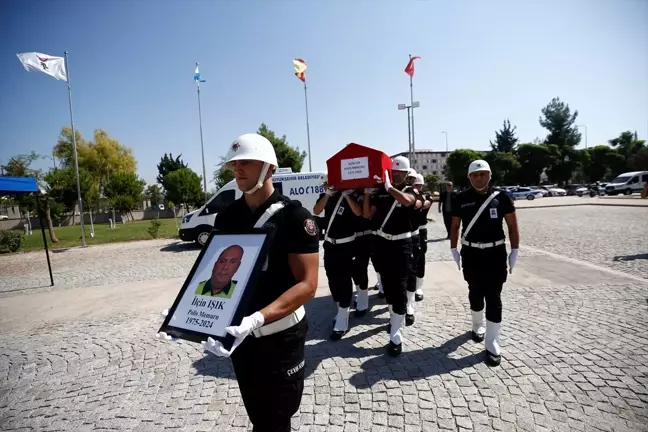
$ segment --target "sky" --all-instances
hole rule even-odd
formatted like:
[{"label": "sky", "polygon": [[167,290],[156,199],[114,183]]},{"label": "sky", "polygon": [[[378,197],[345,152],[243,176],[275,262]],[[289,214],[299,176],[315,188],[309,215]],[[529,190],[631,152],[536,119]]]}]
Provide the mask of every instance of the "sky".
[{"label": "sky", "polygon": [[[327,159],[349,142],[364,144],[391,154],[407,150],[407,114],[396,106],[410,101],[409,79],[404,70],[410,54],[420,56],[413,81],[414,99],[421,102],[415,113],[415,148],[445,150],[445,137],[440,131],[447,131],[449,149],[466,148],[485,150],[506,117],[516,126],[521,143],[546,136],[538,121],[542,107],[558,96],[579,112],[577,123],[586,126],[589,146],[604,144],[624,130],[636,130],[644,140],[648,135],[648,0],[409,1],[367,0],[256,1],[138,0],[57,1],[2,0],[0,10],[0,165],[19,153],[50,154],[62,127],[70,124],[66,84],[42,73],[25,71],[15,54],[32,51],[61,56],[68,50],[75,127],[88,139],[98,127],[134,150],[139,175],[150,183],[156,182],[157,164],[164,153],[179,154],[199,175],[202,171],[196,87],[192,77],[196,61],[201,63],[201,94],[205,159],[209,181],[218,162],[238,135],[255,131],[262,122],[300,149],[307,150],[303,84],[293,75],[292,58],[306,59],[313,171],[325,169]],[[46,170],[53,163],[45,158],[36,165]],[[307,157],[302,171],[309,170]]]}]

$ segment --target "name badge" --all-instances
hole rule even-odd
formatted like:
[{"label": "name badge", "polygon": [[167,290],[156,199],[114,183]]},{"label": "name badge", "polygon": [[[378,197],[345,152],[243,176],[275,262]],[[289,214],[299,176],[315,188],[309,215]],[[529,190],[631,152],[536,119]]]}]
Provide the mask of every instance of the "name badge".
[{"label": "name badge", "polygon": [[493,218],[498,218],[497,209],[495,208],[491,208],[490,211],[490,217]]}]

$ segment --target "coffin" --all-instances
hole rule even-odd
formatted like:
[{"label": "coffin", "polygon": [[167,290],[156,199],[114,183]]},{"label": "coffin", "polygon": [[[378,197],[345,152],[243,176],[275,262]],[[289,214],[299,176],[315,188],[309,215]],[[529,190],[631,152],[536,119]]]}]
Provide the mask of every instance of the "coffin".
[{"label": "coffin", "polygon": [[[392,160],[387,154],[373,148],[354,143],[350,143],[329,159],[327,160],[328,182],[334,189],[354,189],[371,187],[375,187],[384,181],[385,170],[389,170],[391,175]],[[380,182],[375,180],[374,176],[380,177]]]}]

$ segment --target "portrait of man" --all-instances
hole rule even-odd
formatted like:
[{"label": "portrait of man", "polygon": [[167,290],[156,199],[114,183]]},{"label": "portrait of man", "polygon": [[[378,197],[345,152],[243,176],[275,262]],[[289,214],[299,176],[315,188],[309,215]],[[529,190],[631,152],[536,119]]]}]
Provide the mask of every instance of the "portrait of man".
[{"label": "portrait of man", "polygon": [[209,296],[223,298],[231,298],[237,283],[233,278],[240,266],[244,252],[242,247],[238,245],[233,245],[224,249],[214,264],[211,276],[208,280],[203,281],[199,283],[195,292],[196,295]]}]

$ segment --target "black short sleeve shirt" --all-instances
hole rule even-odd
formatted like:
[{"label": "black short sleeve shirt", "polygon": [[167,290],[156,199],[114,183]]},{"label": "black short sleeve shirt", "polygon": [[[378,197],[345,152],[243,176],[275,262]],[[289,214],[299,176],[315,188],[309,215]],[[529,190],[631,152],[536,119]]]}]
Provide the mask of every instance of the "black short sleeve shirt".
[{"label": "black short sleeve shirt", "polygon": [[[372,229],[371,222],[370,220],[366,218],[361,215],[361,216],[356,217],[355,222],[355,229],[356,233],[364,233]],[[353,197],[359,205],[362,210],[364,202],[364,191],[352,194]]]},{"label": "black short sleeve shirt", "polygon": [[[427,225],[428,221],[427,222],[427,217],[430,207],[425,210],[422,206],[421,209],[415,211],[416,218],[415,219],[415,224],[419,227]],[[425,194],[420,194],[420,200],[423,206],[426,200],[431,202],[431,197]]]},{"label": "black short sleeve shirt", "polygon": [[[326,233],[327,236],[333,239],[341,239],[353,236],[355,232],[356,217],[353,213],[346,198],[342,197],[342,194],[339,192],[329,198],[324,210],[325,211],[326,227],[328,227],[330,222],[330,229]],[[334,222],[331,223],[331,217]]]},{"label": "black short sleeve shirt", "polygon": [[[393,205],[396,202],[394,209],[383,229],[386,234],[397,235],[413,231],[412,225],[411,214],[413,210],[413,206],[409,207],[404,206],[396,201],[389,192],[384,189],[380,189],[372,198],[372,205],[376,207],[376,212],[372,220],[372,226],[374,230],[379,230]],[[415,196],[411,187],[407,186],[401,191],[414,197]]]},{"label": "black short sleeve shirt", "polygon": [[275,191],[262,206],[252,212],[243,198],[238,199],[222,212],[217,214],[214,225],[215,229],[224,231],[252,229],[257,221],[271,204],[278,202],[284,202],[285,206],[265,222],[264,227],[275,231],[275,235],[271,245],[268,257],[268,265],[255,290],[255,294],[250,302],[246,315],[252,314],[268,305],[297,283],[288,262],[288,254],[310,254],[319,252],[319,232],[314,219],[309,211],[302,207],[298,201],[293,201]]},{"label": "black short sleeve shirt", "polygon": [[[488,205],[484,210],[469,232],[466,240],[470,242],[494,242],[505,238],[503,227],[503,217],[516,211],[512,199],[504,192],[500,192]],[[483,203],[494,191],[491,187],[486,194],[477,193],[472,187],[454,196],[452,202],[452,217],[461,217],[462,225],[462,237],[467,227]]]}]

